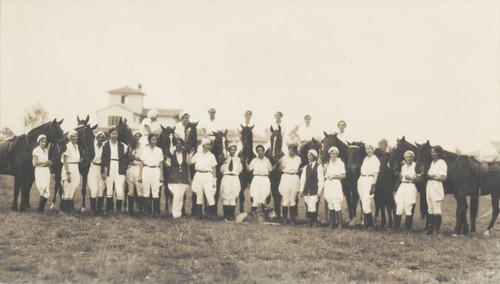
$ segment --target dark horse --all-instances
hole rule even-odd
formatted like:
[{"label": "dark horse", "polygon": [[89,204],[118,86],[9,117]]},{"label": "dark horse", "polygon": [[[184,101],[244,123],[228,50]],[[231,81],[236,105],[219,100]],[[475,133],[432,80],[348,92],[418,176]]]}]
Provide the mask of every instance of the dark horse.
[{"label": "dark horse", "polygon": [[[157,146],[163,151],[164,159],[171,158],[172,155],[171,148],[175,145],[176,141],[174,133],[176,128],[169,127],[165,127],[161,126],[162,130],[158,138]],[[164,194],[166,199],[165,202],[165,209],[168,214],[169,208],[169,202],[172,202],[173,196],[168,189],[168,184],[169,168],[165,166],[163,167],[164,187]]]},{"label": "dark horse", "polygon": [[[133,134],[131,128],[127,125],[127,120],[125,117],[123,120],[121,117],[116,127],[118,134],[118,141],[128,146],[128,148],[125,154],[125,163],[127,166],[134,162],[134,158],[131,153],[131,149],[135,149],[139,146]],[[125,180],[124,185],[124,191],[123,210],[125,211],[127,207],[127,200],[128,190],[130,190]],[[110,189],[106,188],[106,190],[114,190]]]},{"label": "dark horse", "polygon": [[34,179],[34,168],[32,162],[32,151],[38,146],[36,142],[39,135],[44,134],[47,136],[47,143],[56,143],[63,139],[63,132],[60,126],[64,120],[58,121],[55,119],[52,121],[44,124],[33,129],[26,134],[23,134],[14,138],[11,142],[2,142],[3,146],[7,147],[7,143],[12,143],[12,150],[7,153],[7,160],[10,166],[10,171],[5,174],[14,175],[14,193],[12,206],[12,210],[17,210],[18,196],[21,190],[21,199],[20,210],[24,212],[28,206],[29,208],[29,195]]},{"label": "dark horse", "polygon": [[[241,136],[242,148],[238,156],[242,159],[243,164],[245,160],[250,163],[256,156],[253,150],[253,130],[254,126],[249,127],[240,125],[242,129],[241,132]],[[244,195],[245,189],[250,185],[253,176],[251,170],[250,172],[245,166],[240,176],[241,190],[239,196],[239,207],[240,213],[243,213],[244,211],[245,193]]]},{"label": "dark horse", "polygon": [[[220,192],[221,183],[223,175],[220,171],[220,169],[225,160],[228,155],[227,146],[228,148],[227,131],[221,131],[213,132],[212,135],[216,137],[212,145],[211,150],[215,157],[217,162],[216,171],[217,182],[216,183],[216,192],[214,196],[215,200],[215,213],[217,216],[217,208]],[[204,207],[208,209],[208,206]]]},{"label": "dark horse", "polygon": [[376,211],[377,213],[380,209],[381,218],[381,222],[380,226],[384,227],[386,223],[386,218],[385,211],[387,208],[388,220],[388,227],[392,229],[393,223],[393,216],[395,215],[395,211],[396,207],[393,192],[397,177],[394,173],[389,167],[390,153],[381,150],[377,148],[374,152],[374,155],[379,159],[380,165],[378,178],[375,187],[374,199]]},{"label": "dark horse", "polygon": [[[84,210],[85,206],[86,186],[88,173],[88,167],[85,171],[85,166],[81,166],[81,163],[87,161],[90,163],[95,154],[94,143],[95,136],[93,132],[97,127],[97,125],[91,127],[87,124],[88,120],[80,120],[77,117],[78,124],[75,129],[78,135],[78,139],[77,143],[81,158],[81,162],[79,164],[79,171],[82,176],[82,211]],[[61,197],[63,188],[61,182],[61,172],[63,165],[61,158],[62,154],[66,151],[66,146],[69,141],[69,139],[66,135],[62,140],[57,143],[51,144],[49,155],[50,159],[52,162],[52,171],[54,174],[55,181],[54,188],[54,194],[51,209],[56,202],[57,194],[58,193],[61,200]]]},{"label": "dark horse", "polygon": [[[357,181],[359,177],[359,170],[348,171],[346,167],[346,178],[341,181],[344,195],[346,197],[346,201],[348,209],[349,217],[349,223],[353,222],[354,217],[356,217],[356,212],[357,204],[359,200],[359,196],[357,190]],[[347,167],[349,159],[349,146],[339,139],[336,134],[328,134],[324,132],[325,137],[322,142],[323,146],[322,160],[325,162],[330,160],[329,156],[328,151],[331,147],[337,147],[339,151],[338,157],[342,160]]]},{"label": "dark horse", "polygon": [[[356,215],[357,204],[359,200],[358,188],[357,182],[360,176],[361,172],[361,166],[365,157],[366,157],[365,144],[361,142],[352,142],[354,143],[349,143],[347,153],[348,151],[348,156],[346,165],[346,181],[349,185],[352,196],[350,212],[349,223],[351,223]],[[361,217],[361,222],[363,225],[363,220]],[[359,216],[363,216],[362,212]],[[364,206],[369,206],[368,204]],[[363,204],[360,205],[363,206]]]},{"label": "dark horse", "polygon": [[[283,139],[281,131],[281,125],[278,129],[274,129],[271,125],[270,129],[271,133],[270,142],[270,147],[266,150],[265,155],[271,163],[273,167],[277,164],[284,155],[283,150],[282,152]],[[272,196],[274,201],[274,210],[278,218],[282,217],[281,216],[281,195],[279,192],[279,186],[281,179],[281,173],[278,167],[276,167],[270,172],[269,177],[270,179]],[[271,196],[269,196],[266,203],[269,204]]]},{"label": "dark horse", "polygon": [[[194,123],[191,122],[186,125],[185,130],[185,135],[186,139],[185,144],[185,148],[187,153],[196,152],[198,145],[197,132],[197,128],[198,122]],[[197,201],[195,193],[192,193],[192,205],[191,212],[194,217],[197,213],[196,208],[196,203]],[[188,166],[189,176],[191,181],[194,177],[195,173],[195,169],[194,165]],[[184,199],[182,210],[182,215],[185,216],[185,211],[184,207],[185,201],[185,194]]]},{"label": "dark horse", "polygon": [[[479,174],[473,169],[474,161],[472,157],[461,155],[444,150],[444,156],[443,158],[447,165],[447,178],[443,185],[445,190],[445,194],[454,194],[457,203],[456,216],[456,222],[454,234],[465,234],[469,233],[469,227],[466,216],[468,207],[466,197],[470,195],[470,219],[471,225],[470,232],[475,232],[476,226],[476,220],[479,202]],[[432,161],[430,142],[428,141],[421,145],[417,145],[417,153],[416,172],[423,173],[426,177]]]}]

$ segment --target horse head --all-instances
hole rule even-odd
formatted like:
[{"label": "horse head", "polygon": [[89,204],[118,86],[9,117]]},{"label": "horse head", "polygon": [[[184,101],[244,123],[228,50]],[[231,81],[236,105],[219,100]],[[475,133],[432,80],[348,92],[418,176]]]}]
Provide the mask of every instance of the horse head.
[{"label": "horse head", "polygon": [[[60,126],[64,120],[64,119],[57,121],[55,118],[54,120],[41,126],[40,128],[42,132],[40,133],[45,133],[47,137],[47,142],[50,143],[55,143],[64,140],[65,137],[62,129]],[[28,135],[29,137],[29,132]]]},{"label": "horse head", "polygon": [[176,140],[174,133],[175,131],[175,126],[174,128],[170,127],[166,127],[166,128],[161,125],[162,131],[159,136],[158,139],[158,147],[160,147],[165,155],[168,157],[172,154],[171,151],[174,146],[175,146]]},{"label": "horse head", "polygon": [[422,174],[426,174],[429,168],[432,161],[431,148],[431,146],[429,140],[427,140],[426,143],[422,144],[415,143],[417,148],[415,153],[416,159],[416,164],[415,168],[417,173]]},{"label": "horse head", "polygon": [[78,142],[77,142],[80,153],[86,164],[87,162],[90,166],[90,160],[95,154],[95,147],[94,143],[95,139],[94,131],[98,126],[97,124],[92,127],[90,125],[80,126],[75,129],[78,135]]},{"label": "horse head", "polygon": [[346,171],[347,173],[356,174],[360,172],[360,170],[363,160],[366,156],[365,148],[365,144],[361,142],[352,142],[354,143],[349,143],[347,152],[348,152],[347,158]]},{"label": "horse head", "polygon": [[329,160],[329,156],[328,151],[331,147],[335,147],[339,150],[339,154],[338,157],[345,163],[347,162],[348,150],[348,145],[346,144],[337,137],[337,133],[333,134],[328,134],[324,131],[324,136],[325,136],[321,143],[322,143],[322,152],[321,159],[325,162]]},{"label": "horse head", "polygon": [[77,114],[77,125],[80,126],[84,126],[88,125],[89,119],[89,115],[87,115],[85,119],[82,120],[82,118],[81,120]]},{"label": "horse head", "polygon": [[270,150],[270,155],[272,158],[276,158],[280,156],[282,152],[283,138],[281,131],[281,126],[278,127],[278,129],[274,129],[271,125],[270,129],[271,133],[270,141],[270,145],[269,152]]},{"label": "horse head", "polygon": [[[307,142],[301,146],[299,150],[299,154],[301,158],[302,162],[302,165],[306,165],[308,163],[307,159],[307,155],[308,151],[312,149],[316,150],[319,154],[321,157],[322,151],[322,143],[313,138],[312,140]],[[321,161],[326,161],[322,159],[324,158],[320,158],[323,160]]]},{"label": "horse head", "polygon": [[392,149],[389,161],[389,166],[393,172],[399,172],[402,164],[401,162],[404,160],[404,153],[409,150],[414,152],[416,154],[417,147],[407,141],[406,140],[404,135],[401,139],[397,139],[397,143],[396,144]]},{"label": "horse head", "polygon": [[255,154],[253,151],[253,131],[254,125],[252,126],[246,126],[240,125],[242,129],[241,132],[241,136],[242,148],[240,153],[240,157],[246,158],[249,160],[255,158]]},{"label": "horse head", "polygon": [[185,128],[185,135],[186,139],[185,143],[186,147],[186,151],[189,152],[193,150],[196,152],[197,144],[197,128],[198,122],[194,123],[189,122]]},{"label": "horse head", "polygon": [[137,146],[137,142],[133,135],[131,128],[127,125],[127,121],[126,118],[122,120],[122,118],[120,118],[118,125],[117,124],[116,129],[118,133],[118,141],[127,145],[134,150]]},{"label": "horse head", "polygon": [[211,149],[211,151],[214,155],[216,157],[217,161],[219,164],[224,161],[227,154],[228,141],[226,135],[227,137],[227,129],[225,132],[221,131],[213,132],[212,135],[215,136],[215,139]]}]

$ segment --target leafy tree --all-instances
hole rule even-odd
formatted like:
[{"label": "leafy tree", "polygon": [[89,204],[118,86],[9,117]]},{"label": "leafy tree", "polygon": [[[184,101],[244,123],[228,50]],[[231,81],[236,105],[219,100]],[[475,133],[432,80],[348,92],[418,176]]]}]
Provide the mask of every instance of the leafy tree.
[{"label": "leafy tree", "polygon": [[47,122],[49,120],[48,115],[48,111],[46,111],[40,102],[33,106],[32,106],[30,110],[25,109],[24,127],[25,131],[28,131],[42,124]]},{"label": "leafy tree", "polygon": [[13,131],[8,127],[4,127],[0,132],[0,139],[5,139],[7,138],[15,135]]}]

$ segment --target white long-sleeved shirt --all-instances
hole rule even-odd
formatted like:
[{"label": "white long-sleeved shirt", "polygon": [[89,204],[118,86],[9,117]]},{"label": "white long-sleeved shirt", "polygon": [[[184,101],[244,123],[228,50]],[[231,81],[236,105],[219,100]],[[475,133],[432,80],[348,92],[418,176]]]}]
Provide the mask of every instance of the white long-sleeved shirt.
[{"label": "white long-sleeved shirt", "polygon": [[[320,195],[324,187],[324,172],[322,164],[318,164],[317,170],[318,186],[318,194],[316,195]],[[300,193],[303,193],[305,186],[307,175],[307,167],[309,167],[309,163],[303,170],[301,175],[300,182]],[[315,167],[316,162],[314,162],[310,164],[311,168]]]}]

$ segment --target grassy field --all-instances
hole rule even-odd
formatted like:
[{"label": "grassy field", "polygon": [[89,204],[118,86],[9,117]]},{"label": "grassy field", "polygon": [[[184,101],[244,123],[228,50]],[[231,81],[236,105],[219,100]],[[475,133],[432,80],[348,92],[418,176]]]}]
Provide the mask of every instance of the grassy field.
[{"label": "grassy field", "polygon": [[0,179],[0,282],[39,282],[47,283],[76,282],[80,283],[183,282],[242,282],[246,283],[295,282],[435,282],[451,281],[499,283],[500,279],[500,235],[497,231],[489,237],[481,236],[490,218],[490,197],[481,198],[477,234],[452,238],[455,202],[452,196],[446,196],[442,234],[430,237],[421,234],[424,223],[418,218],[414,224],[415,232],[410,234],[381,230],[368,232],[358,229],[332,230],[328,228],[310,228],[304,225],[273,226],[255,223],[233,224],[224,222],[202,221],[188,217],[175,222],[164,212],[161,218],[131,218],[126,215],[116,215],[105,217],[94,217],[79,213],[68,216],[49,210],[40,215],[35,210],[38,200],[38,192],[33,188],[31,194],[31,211],[25,213],[11,212],[10,207],[12,196],[12,179],[3,175]]}]

